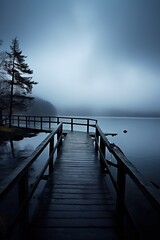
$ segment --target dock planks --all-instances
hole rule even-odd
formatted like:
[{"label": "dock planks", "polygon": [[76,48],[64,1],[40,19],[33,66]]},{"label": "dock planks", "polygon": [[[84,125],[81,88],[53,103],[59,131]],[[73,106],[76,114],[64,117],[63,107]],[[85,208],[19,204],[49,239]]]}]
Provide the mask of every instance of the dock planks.
[{"label": "dock planks", "polygon": [[106,239],[115,240],[119,239],[116,231],[116,227],[114,215],[115,207],[106,184],[105,176],[101,173],[98,158],[94,148],[93,142],[89,134],[81,132],[69,132],[66,136],[55,162],[53,173],[48,181],[45,189],[37,212],[30,227],[30,239],[45,240],[49,239],[60,240],[83,240],[87,239],[98,240],[102,240]]}]

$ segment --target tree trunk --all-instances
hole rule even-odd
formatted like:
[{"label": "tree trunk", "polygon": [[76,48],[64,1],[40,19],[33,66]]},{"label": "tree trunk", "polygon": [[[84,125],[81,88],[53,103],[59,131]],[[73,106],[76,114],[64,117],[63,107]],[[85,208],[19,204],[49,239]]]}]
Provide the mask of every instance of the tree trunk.
[{"label": "tree trunk", "polygon": [[13,94],[14,80],[14,72],[12,76],[11,86],[11,90],[10,101],[10,105],[9,118],[9,127],[13,126],[12,125],[11,118],[12,120],[12,115],[13,101]]}]

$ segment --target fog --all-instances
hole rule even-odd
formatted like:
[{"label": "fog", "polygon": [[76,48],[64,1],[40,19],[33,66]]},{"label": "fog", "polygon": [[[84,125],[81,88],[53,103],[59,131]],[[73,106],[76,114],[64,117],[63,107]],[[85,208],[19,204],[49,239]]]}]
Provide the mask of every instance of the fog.
[{"label": "fog", "polygon": [[20,47],[27,56],[26,61],[33,70],[33,79],[38,82],[33,91],[33,95],[41,97],[50,102],[60,111],[63,109],[90,109],[91,112],[103,111],[108,112],[112,111],[123,112],[151,112],[156,114],[160,114],[160,96],[159,92],[160,88],[160,82],[159,78],[160,74],[160,1],[156,0],[56,0],[48,0],[44,1],[34,0],[23,1],[17,0],[1,0],[0,17],[0,37],[3,41],[2,49],[8,50],[11,40],[16,36],[20,43]]}]

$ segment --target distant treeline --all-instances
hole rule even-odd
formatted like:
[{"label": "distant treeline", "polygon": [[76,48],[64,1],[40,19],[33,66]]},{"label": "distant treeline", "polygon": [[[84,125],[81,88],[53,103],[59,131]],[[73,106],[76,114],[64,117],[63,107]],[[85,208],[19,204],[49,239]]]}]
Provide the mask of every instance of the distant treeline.
[{"label": "distant treeline", "polygon": [[55,116],[56,114],[56,109],[54,105],[48,101],[45,100],[37,97],[35,97],[32,101],[26,112],[27,115],[36,115],[41,116],[39,115],[44,116]]},{"label": "distant treeline", "polygon": [[156,110],[158,111],[154,110],[148,110],[148,111],[144,109],[145,110],[112,110],[106,111],[104,112],[104,116],[122,117],[152,117],[150,118],[158,117],[159,119],[160,115],[160,111]]},{"label": "distant treeline", "polygon": [[113,109],[109,108],[107,109],[103,109],[99,110],[98,108],[93,109],[95,110],[88,108],[63,108],[62,110],[62,108],[58,110],[58,114],[63,115],[80,116],[98,116],[115,117],[158,117],[159,119],[160,115],[160,111],[153,110],[149,110],[147,111],[146,109],[142,110],[122,109]]}]

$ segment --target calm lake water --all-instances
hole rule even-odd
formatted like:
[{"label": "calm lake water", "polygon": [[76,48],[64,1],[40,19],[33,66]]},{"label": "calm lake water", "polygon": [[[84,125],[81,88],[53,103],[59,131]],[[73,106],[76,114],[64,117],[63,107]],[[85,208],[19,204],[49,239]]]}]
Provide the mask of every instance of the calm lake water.
[{"label": "calm lake water", "polygon": [[[154,182],[160,187],[160,118],[120,118],[116,118],[97,117],[98,123],[102,130],[106,133],[110,133],[111,132],[119,134],[114,137],[108,136],[108,139],[120,147],[126,156],[147,179]],[[122,132],[127,129],[127,133]]]},{"label": "calm lake water", "polygon": [[[155,182],[160,187],[160,118],[134,118],[112,117],[105,117],[94,116],[90,117],[98,120],[98,123],[104,133],[116,133],[119,135],[112,137],[113,136],[108,136],[109,141],[114,143],[120,147],[126,156],[148,180]],[[20,141],[13,141],[13,147],[14,153],[11,149],[11,142],[6,142],[2,145],[0,145],[0,182],[4,176],[9,174],[17,165],[22,163],[26,157],[30,155],[40,143],[47,135],[46,133],[40,133],[36,136],[31,138],[25,138]],[[122,132],[127,129],[127,133]]]},{"label": "calm lake water", "polygon": [[16,141],[7,141],[0,145],[0,182],[7,176],[18,166],[24,162],[27,157],[31,155],[31,154],[42,141],[46,138],[47,134],[45,133],[38,133],[36,136],[32,137],[27,137],[22,140]]}]

